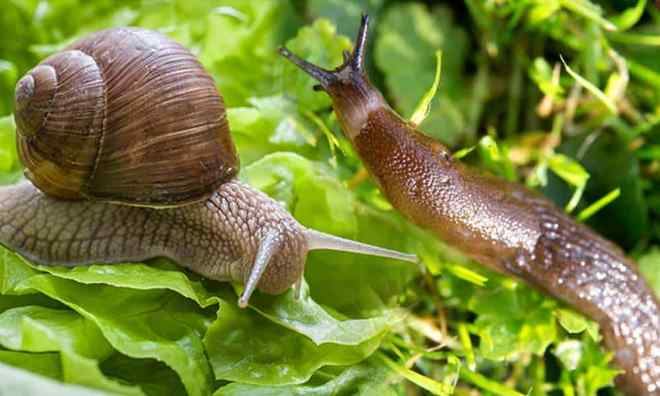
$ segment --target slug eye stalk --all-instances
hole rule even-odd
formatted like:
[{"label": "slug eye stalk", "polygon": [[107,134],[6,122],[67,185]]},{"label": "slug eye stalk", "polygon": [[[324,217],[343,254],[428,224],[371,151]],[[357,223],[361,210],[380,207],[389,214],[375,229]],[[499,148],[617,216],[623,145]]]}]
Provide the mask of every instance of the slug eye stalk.
[{"label": "slug eye stalk", "polygon": [[315,90],[328,90],[329,87],[338,82],[349,81],[364,74],[364,57],[366,44],[368,36],[369,16],[363,13],[360,27],[356,39],[356,43],[352,53],[343,52],[344,60],[343,64],[333,70],[326,69],[311,63],[301,58],[294,54],[285,47],[280,47],[278,51],[283,56],[319,82],[320,86],[315,86]]}]

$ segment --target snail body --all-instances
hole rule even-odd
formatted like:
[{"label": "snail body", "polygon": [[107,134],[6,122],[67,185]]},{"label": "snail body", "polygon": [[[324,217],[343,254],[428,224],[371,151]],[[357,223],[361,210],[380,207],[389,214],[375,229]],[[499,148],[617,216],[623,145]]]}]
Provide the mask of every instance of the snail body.
[{"label": "snail body", "polygon": [[[172,258],[180,265],[211,279],[244,283],[263,241],[270,241],[268,246],[278,246],[261,277],[261,290],[273,294],[281,293],[297,282],[302,274],[306,253],[309,248],[304,228],[276,202],[245,184],[234,180],[223,184],[203,203],[163,209],[114,204],[87,200],[74,203],[44,195],[28,181],[0,189],[0,213],[7,214],[0,217],[0,240],[33,262],[50,265],[75,266],[93,263],[134,262],[161,256]],[[247,219],[244,213],[259,214]]]},{"label": "snail body", "polygon": [[341,126],[368,170],[392,205],[411,221],[433,232],[439,237],[491,269],[522,279],[545,292],[568,303],[600,324],[606,346],[615,352],[615,364],[625,372],[616,378],[618,383],[629,395],[660,395],[660,304],[653,292],[621,249],[598,235],[586,226],[579,224],[541,195],[520,185],[478,172],[456,161],[446,147],[423,134],[393,111],[378,90],[371,85],[364,71],[364,50],[366,42],[368,18],[364,16],[353,54],[346,54],[344,63],[335,70],[327,70],[300,59],[284,48],[279,52],[320,82],[319,88],[329,95]]},{"label": "snail body", "polygon": [[40,264],[71,266],[144,260],[160,256],[169,257],[181,265],[210,279],[242,283],[245,287],[238,301],[241,307],[246,307],[255,289],[277,295],[301,282],[308,250],[329,249],[367,254],[416,262],[415,256],[372,246],[322,233],[302,226],[277,202],[235,179],[239,167],[238,158],[227,123],[223,101],[212,79],[193,55],[181,45],[153,31],[131,28],[114,28],[90,34],[43,61],[18,81],[16,91],[17,146],[28,181],[0,188],[0,243]]}]

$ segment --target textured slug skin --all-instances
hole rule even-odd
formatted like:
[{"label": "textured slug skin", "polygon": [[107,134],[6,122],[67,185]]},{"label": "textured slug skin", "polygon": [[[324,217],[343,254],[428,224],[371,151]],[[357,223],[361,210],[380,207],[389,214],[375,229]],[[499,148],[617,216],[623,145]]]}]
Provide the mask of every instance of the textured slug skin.
[{"label": "textured slug skin", "polygon": [[392,205],[414,223],[434,232],[437,236],[483,264],[497,271],[520,278],[551,295],[568,303],[600,323],[606,344],[615,354],[615,362],[624,372],[616,378],[618,386],[630,395],[660,395],[660,303],[636,269],[636,265],[625,257],[621,249],[563,213],[559,208],[539,194],[522,186],[478,172],[454,160],[446,147],[416,130],[415,126],[402,119],[388,105],[382,95],[369,81],[364,68],[369,18],[363,14],[353,51],[344,53],[344,63],[332,70],[322,68],[299,57],[283,47],[279,53],[320,83],[314,88],[325,91],[331,97],[333,107],[343,131]]},{"label": "textured slug skin", "polygon": [[[625,372],[617,378],[618,385],[630,395],[660,395],[660,305],[655,295],[620,248],[598,235],[586,226],[577,223],[541,195],[520,185],[480,173],[455,161],[444,146],[422,134],[383,104],[362,117],[345,114],[340,118],[359,155],[389,201],[412,222],[432,231],[444,240],[478,261],[498,271],[518,277],[551,295],[566,302],[598,322],[602,327],[605,343],[615,354],[615,364]],[[335,109],[347,109],[341,103]]]}]

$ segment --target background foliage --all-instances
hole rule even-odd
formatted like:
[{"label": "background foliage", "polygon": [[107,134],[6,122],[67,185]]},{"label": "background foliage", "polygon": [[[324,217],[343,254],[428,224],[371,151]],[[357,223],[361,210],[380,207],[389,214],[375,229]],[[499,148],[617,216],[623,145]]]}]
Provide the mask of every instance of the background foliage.
[{"label": "background foliage", "polygon": [[71,269],[38,268],[3,248],[0,252],[0,366],[3,388],[15,395],[31,394],[38,385],[40,394],[225,395],[274,395],[379,394],[589,395],[617,393],[610,387],[615,371],[607,365],[612,356],[598,346],[598,327],[555,300],[549,299],[518,282],[487,272],[400,218],[382,198],[339,130],[325,94],[312,92],[312,81],[276,55],[276,48],[284,43],[307,59],[332,68],[340,63],[342,50],[349,49],[363,9],[374,18],[368,61],[370,76],[402,116],[409,117],[433,80],[438,48],[443,54],[441,85],[421,129],[459,151],[464,161],[536,188],[629,250],[656,289],[660,291],[660,62],[660,10],[647,0],[476,0],[433,2],[374,0],[217,0],[211,1],[179,0],[8,0],[0,4],[0,114],[0,164],[2,181],[13,182],[22,176],[14,147],[12,112],[13,87],[19,77],[42,58],[87,33],[110,26],[133,25],[157,29],[192,49],[215,78],[228,106],[229,119],[243,165],[241,177],[281,201],[303,224],[336,234],[419,254],[424,260],[424,271],[402,263],[347,254],[314,252],[307,261],[305,299],[296,302],[289,293],[276,297],[257,295],[250,309],[239,310],[232,286],[202,279],[166,261]]}]

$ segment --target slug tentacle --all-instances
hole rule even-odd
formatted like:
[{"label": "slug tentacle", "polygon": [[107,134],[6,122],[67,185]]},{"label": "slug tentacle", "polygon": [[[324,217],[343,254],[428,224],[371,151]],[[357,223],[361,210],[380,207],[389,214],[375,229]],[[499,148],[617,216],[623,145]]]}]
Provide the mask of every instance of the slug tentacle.
[{"label": "slug tentacle", "polygon": [[309,62],[301,58],[294,54],[285,47],[279,47],[279,53],[315,79],[320,82],[322,89],[328,91],[331,86],[343,80],[350,80],[351,77],[362,76],[364,73],[364,54],[368,32],[368,25],[369,19],[367,15],[362,15],[362,21],[353,52],[343,51],[342,53],[344,60],[343,64],[333,70],[329,70]]},{"label": "slug tentacle", "polygon": [[362,127],[366,122],[369,112],[384,106],[388,107],[380,92],[372,86],[364,70],[365,54],[368,32],[369,17],[363,14],[362,21],[353,52],[348,56],[344,51],[344,62],[333,70],[328,70],[304,60],[292,53],[285,46],[279,49],[280,54],[289,60],[320,83],[320,88],[329,94],[343,129],[351,139],[359,134]]}]

